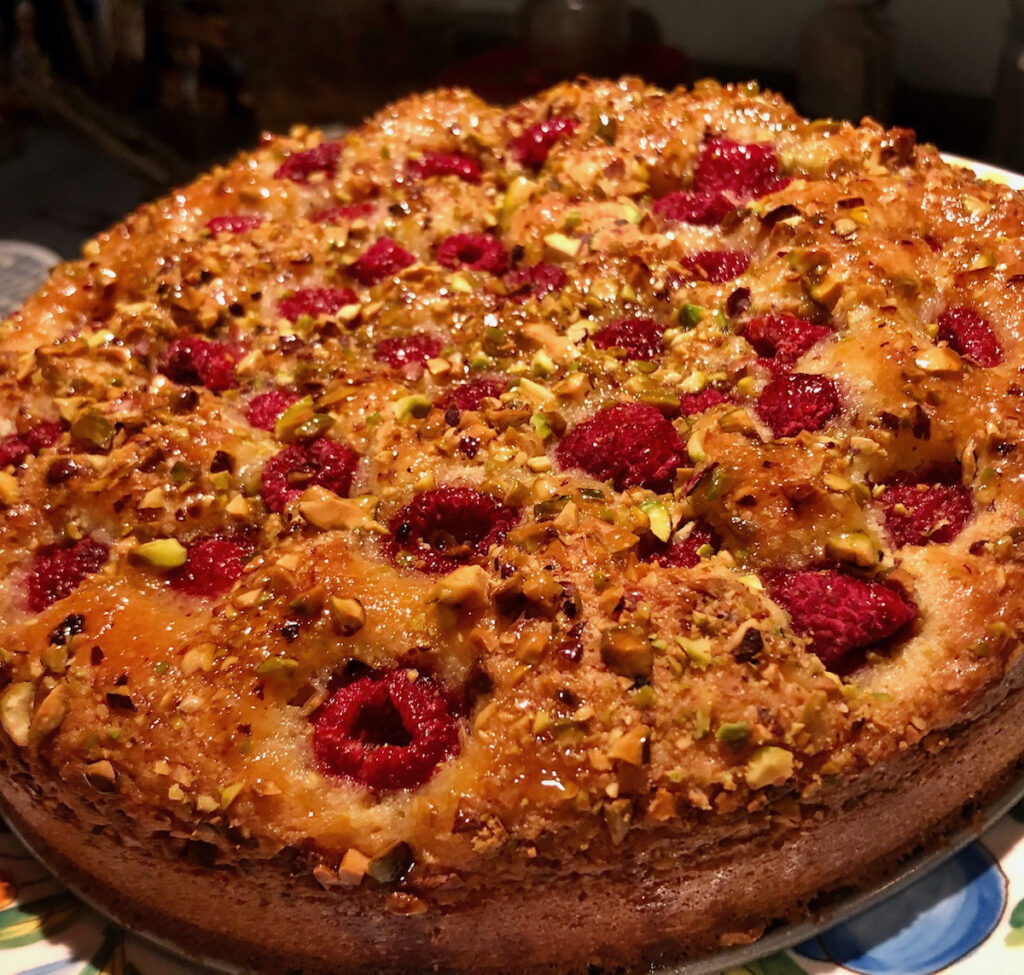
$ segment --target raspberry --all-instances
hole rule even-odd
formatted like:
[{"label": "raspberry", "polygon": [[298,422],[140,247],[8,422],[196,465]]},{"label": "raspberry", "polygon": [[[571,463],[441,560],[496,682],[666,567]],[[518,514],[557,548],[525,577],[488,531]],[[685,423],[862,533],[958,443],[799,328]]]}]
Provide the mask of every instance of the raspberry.
[{"label": "raspberry", "polygon": [[553,292],[562,290],[565,286],[567,277],[563,269],[558,265],[546,263],[539,264],[512,270],[503,277],[508,297],[513,301],[520,304],[532,298],[539,299]]},{"label": "raspberry", "polygon": [[658,358],[664,350],[663,337],[664,327],[655,320],[647,317],[615,320],[595,334],[592,339],[594,346],[599,349],[621,348],[626,351],[628,359],[648,361]]},{"label": "raspberry", "polygon": [[485,556],[492,545],[500,543],[519,517],[518,511],[503,504],[494,498],[468,487],[444,486],[415,496],[409,504],[393,516],[389,524],[391,535],[389,551],[393,559],[398,556],[399,550],[411,553],[416,556],[416,568],[423,572],[440,574],[448,572],[478,556]]},{"label": "raspberry", "polygon": [[950,543],[961,531],[973,513],[973,499],[970,489],[959,483],[915,483],[906,474],[887,486],[879,498],[885,514],[886,527],[896,547],[925,544],[929,542]]},{"label": "raspberry", "polygon": [[706,226],[717,225],[735,208],[719,191],[677,191],[664,196],[653,205],[654,212],[668,220]]},{"label": "raspberry", "polygon": [[446,391],[436,404],[440,409],[447,410],[452,408],[468,411],[479,409],[484,399],[489,398],[498,398],[505,390],[507,385],[504,380],[492,379],[479,379],[457,385]]},{"label": "raspberry", "polygon": [[340,148],[337,143],[324,143],[313,148],[291,154],[275,171],[274,178],[285,179],[304,184],[308,182],[313,175],[322,173],[331,178],[336,174]]},{"label": "raspberry", "polygon": [[983,367],[990,367],[998,365],[1003,361],[1003,350],[990,322],[974,309],[962,305],[946,309],[938,318],[938,339],[944,341],[959,354]]},{"label": "raspberry", "polygon": [[35,554],[27,580],[29,609],[38,612],[71,594],[87,575],[98,572],[108,561],[108,546],[91,538],[84,538],[79,541],[44,547]]},{"label": "raspberry", "polygon": [[668,490],[676,469],[684,463],[685,448],[672,424],[653,406],[637,403],[621,403],[600,411],[588,420],[575,426],[560,442],[556,451],[557,460],[563,469],[579,467],[601,480],[613,480],[617,491],[632,486],[641,486],[659,490]]},{"label": "raspberry", "polygon": [[20,464],[29,456],[37,453],[43,449],[52,445],[59,439],[62,429],[60,421],[41,421],[22,434],[12,434],[0,439],[0,468],[13,464]]},{"label": "raspberry", "polygon": [[189,545],[186,563],[170,574],[170,585],[176,590],[192,596],[213,598],[229,590],[241,574],[253,551],[252,546],[236,538],[214,535],[195,541]]},{"label": "raspberry", "polygon": [[417,180],[441,176],[455,176],[467,183],[478,184],[481,178],[481,167],[477,160],[462,153],[445,153],[429,151],[423,154],[422,159],[409,161],[406,166],[406,174],[410,179]]},{"label": "raspberry", "polygon": [[159,360],[159,370],[173,381],[185,385],[201,385],[215,392],[231,388],[235,383],[235,357],[226,345],[195,337],[187,337],[173,340]]},{"label": "raspberry", "polygon": [[831,569],[819,571],[774,571],[766,574],[765,579],[770,597],[789,612],[793,631],[811,638],[810,648],[830,670],[847,669],[852,662],[849,654],[891,637],[917,617],[917,606],[898,586],[871,580],[863,580]]},{"label": "raspberry", "polygon": [[770,193],[785,186],[789,180],[778,175],[778,159],[774,146],[768,143],[742,144],[722,137],[710,137],[701,146],[694,175],[694,187],[697,191],[712,192],[729,192],[741,202]]},{"label": "raspberry", "polygon": [[252,426],[269,431],[274,429],[277,421],[286,410],[301,397],[299,393],[293,391],[281,389],[274,389],[257,395],[250,401],[246,410],[246,417]]},{"label": "raspberry", "polygon": [[262,221],[261,217],[254,215],[231,214],[215,217],[209,220],[206,226],[209,231],[214,235],[221,233],[240,234],[255,229],[261,225]]},{"label": "raspberry", "polygon": [[704,412],[716,406],[730,401],[729,397],[714,388],[708,387],[698,393],[683,394],[680,399],[680,413],[687,416],[694,415]]},{"label": "raspberry", "polygon": [[831,332],[830,328],[787,313],[778,313],[754,317],[744,326],[743,335],[762,358],[775,359],[778,365],[790,366],[812,346]]},{"label": "raspberry", "polygon": [[340,496],[347,497],[359,457],[349,446],[333,440],[320,438],[309,443],[299,442],[291,444],[264,464],[262,476],[262,496],[270,511],[281,512],[289,502],[297,498],[310,486],[320,486]]},{"label": "raspberry", "polygon": [[313,750],[317,761],[327,773],[352,779],[376,793],[420,787],[432,777],[441,763],[459,752],[459,725],[446,698],[433,680],[425,675],[410,679],[408,670],[400,668],[386,673],[364,676],[338,689],[314,716]]},{"label": "raspberry", "polygon": [[382,237],[360,255],[350,268],[351,272],[362,285],[370,286],[388,277],[392,277],[404,268],[414,263],[415,259],[412,254],[402,248],[390,237]]},{"label": "raspberry", "polygon": [[507,267],[508,259],[506,252],[500,241],[488,234],[477,234],[463,233],[450,236],[441,243],[437,251],[437,259],[441,266],[450,269],[463,268],[486,271],[498,275],[503,274]]},{"label": "raspberry", "polygon": [[840,409],[838,389],[834,381],[824,376],[799,373],[785,373],[773,379],[762,392],[756,407],[758,415],[770,428],[776,438],[795,436],[803,430],[812,431],[820,430]]},{"label": "raspberry", "polygon": [[576,130],[579,124],[578,120],[569,116],[554,116],[546,120],[535,124],[529,127],[513,140],[511,147],[514,156],[519,163],[528,168],[538,169],[543,166],[551,149],[557,142],[570,137]]},{"label": "raspberry", "polygon": [[681,542],[649,544],[641,551],[642,561],[654,563],[667,568],[692,568],[700,562],[699,550],[706,545],[718,549],[721,545],[721,539],[711,526],[699,521],[694,526],[689,535]]},{"label": "raspberry", "polygon": [[711,283],[723,283],[734,279],[746,271],[750,263],[749,255],[741,251],[732,250],[718,251],[708,250],[684,257],[680,263],[692,272],[699,272],[699,276]]},{"label": "raspberry", "polygon": [[368,217],[373,214],[376,208],[374,204],[369,202],[336,206],[320,210],[313,213],[310,218],[313,222],[335,224],[345,221],[351,221],[361,218]]},{"label": "raspberry", "polygon": [[303,315],[308,315],[313,318],[325,317],[333,314],[344,306],[356,303],[358,299],[354,291],[349,288],[331,288],[323,287],[298,289],[290,296],[279,300],[277,306],[278,314],[294,323]]},{"label": "raspberry", "polygon": [[398,336],[378,342],[375,348],[375,359],[397,369],[411,364],[422,365],[439,354],[443,344],[436,337],[422,332],[418,332],[408,335]]}]

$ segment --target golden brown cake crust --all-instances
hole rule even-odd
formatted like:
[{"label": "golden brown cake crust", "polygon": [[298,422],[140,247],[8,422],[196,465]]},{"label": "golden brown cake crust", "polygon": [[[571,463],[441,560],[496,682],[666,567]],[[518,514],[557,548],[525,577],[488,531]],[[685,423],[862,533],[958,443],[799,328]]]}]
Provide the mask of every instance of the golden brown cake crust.
[{"label": "golden brown cake crust", "polygon": [[[171,936],[183,924],[193,949],[266,969],[581,967],[592,961],[635,964],[754,938],[771,919],[792,917],[819,892],[859,881],[943,830],[1011,773],[1020,756],[1022,585],[1021,345],[1024,199],[947,165],[905,131],[809,120],[752,86],[662,91],[630,80],[566,84],[505,110],[452,90],[403,100],[334,144],[299,128],[138,212],[94,241],[0,328],[0,571],[4,804],[31,838],[116,915]],[[257,905],[290,903],[296,935],[274,939],[247,920]],[[122,900],[126,877],[146,875],[133,904]],[[777,875],[768,892],[751,883],[756,869]]]}]

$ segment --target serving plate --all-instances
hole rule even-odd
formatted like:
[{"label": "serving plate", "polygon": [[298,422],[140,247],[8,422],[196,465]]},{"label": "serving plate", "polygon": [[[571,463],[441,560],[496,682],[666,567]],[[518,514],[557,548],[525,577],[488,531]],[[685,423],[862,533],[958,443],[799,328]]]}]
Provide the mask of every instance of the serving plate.
[{"label": "serving plate", "polygon": [[[710,958],[660,969],[656,975],[934,975],[1000,975],[1024,969],[1024,784],[1018,781],[979,816],[976,826],[950,837],[942,848],[901,864],[893,879],[837,902],[811,920],[773,930],[755,945],[732,949]],[[178,959],[139,935],[120,928],[64,887],[0,821],[0,975],[194,975],[203,969],[199,962]],[[14,271],[14,257],[35,265],[20,284],[9,272],[0,281],[0,308],[7,310],[39,284],[37,267],[51,262],[56,255],[25,245],[12,248],[4,270]],[[944,155],[948,162],[971,169],[984,178],[1024,190],[1024,177],[958,156]]]}]

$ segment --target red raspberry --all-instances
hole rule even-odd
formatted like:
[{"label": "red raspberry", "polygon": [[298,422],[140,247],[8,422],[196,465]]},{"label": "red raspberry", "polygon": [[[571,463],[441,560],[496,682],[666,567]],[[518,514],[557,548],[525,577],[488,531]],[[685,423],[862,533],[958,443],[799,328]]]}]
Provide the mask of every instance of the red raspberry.
[{"label": "red raspberry", "polygon": [[356,303],[358,299],[354,291],[349,288],[304,288],[296,290],[291,296],[279,300],[277,306],[278,314],[294,323],[303,315],[308,315],[313,318],[320,318],[332,315],[342,307]]},{"label": "red raspberry", "polygon": [[269,431],[274,429],[279,418],[291,405],[301,398],[299,393],[283,389],[273,389],[256,396],[250,401],[246,410],[246,417],[252,426]]},{"label": "red raspberry", "polygon": [[471,411],[480,409],[483,400],[489,398],[497,398],[507,389],[507,384],[504,380],[494,379],[479,379],[462,383],[447,390],[439,399],[436,404],[440,409],[447,410],[453,408],[460,410]]},{"label": "red raspberry", "polygon": [[412,254],[402,248],[392,238],[382,237],[360,255],[350,268],[351,272],[361,284],[368,286],[395,275],[404,268],[414,263],[415,259]]},{"label": "red raspberry", "polygon": [[642,561],[654,563],[667,568],[692,568],[700,562],[699,550],[706,545],[716,549],[721,547],[721,538],[710,526],[703,522],[698,522],[682,542],[648,544],[641,552]]},{"label": "red raspberry", "polygon": [[709,387],[698,393],[683,394],[680,398],[680,414],[688,416],[699,414],[723,403],[730,402],[730,398],[713,388]]},{"label": "red raspberry", "polygon": [[424,676],[411,677],[408,670],[401,668],[386,673],[364,676],[338,689],[314,717],[313,751],[317,761],[327,773],[352,779],[376,793],[420,787],[432,777],[440,764],[458,753],[460,745],[458,723],[445,696],[432,679]]},{"label": "red raspberry", "polygon": [[734,279],[746,271],[750,263],[749,255],[739,250],[712,251],[708,250],[684,257],[681,262],[683,266],[693,272],[698,272],[698,276],[712,283],[723,283]]},{"label": "red raspberry", "polygon": [[785,186],[790,180],[780,177],[778,159],[774,146],[768,143],[742,144],[723,137],[710,137],[701,146],[694,175],[694,187],[697,191],[714,192],[727,191],[741,202],[770,193]]},{"label": "red raspberry", "polygon": [[185,385],[200,385],[217,392],[231,388],[235,383],[235,357],[226,344],[213,342],[197,337],[191,336],[177,339],[171,343],[160,358],[159,368],[162,373],[175,382]]},{"label": "red raspberry", "polygon": [[450,236],[441,243],[437,251],[437,259],[441,266],[450,269],[463,268],[486,271],[498,275],[503,274],[507,267],[508,259],[506,252],[500,241],[488,234],[478,234],[463,233]]},{"label": "red raspberry", "polygon": [[375,212],[376,206],[370,202],[336,206],[316,211],[309,217],[313,222],[336,224],[345,221],[350,221],[371,216]]},{"label": "red raspberry", "polygon": [[0,439],[0,468],[13,464],[20,464],[29,456],[35,454],[52,445],[59,439],[62,429],[60,421],[43,421],[36,424],[21,434],[12,434]]},{"label": "red raspberry", "polygon": [[663,335],[664,327],[654,319],[647,317],[615,320],[592,337],[593,345],[599,349],[622,348],[627,352],[627,359],[649,361],[658,358],[664,351]]},{"label": "red raspberry", "polygon": [[477,160],[462,153],[446,153],[427,151],[420,160],[410,160],[406,166],[406,176],[414,181],[441,176],[455,176],[467,183],[478,184],[481,179],[481,167]]},{"label": "red raspberry", "polygon": [[335,142],[322,144],[313,148],[291,154],[274,173],[274,178],[285,179],[304,184],[309,182],[310,178],[316,174],[322,173],[331,178],[336,174],[341,147]]},{"label": "red raspberry", "polygon": [[774,378],[763,390],[756,406],[757,413],[777,438],[795,436],[803,430],[818,431],[839,412],[840,404],[838,389],[834,381],[826,376],[798,373],[785,373]]},{"label": "red raspberry", "polygon": [[445,486],[415,496],[409,504],[393,516],[389,524],[391,539],[388,546],[390,556],[395,559],[402,550],[416,556],[416,569],[427,573],[440,574],[449,572],[476,557],[485,556],[492,545],[500,543],[519,518],[518,511],[503,504],[494,498],[468,487]]},{"label": "red raspberry", "polygon": [[1003,361],[1003,350],[990,322],[974,309],[964,306],[957,306],[946,309],[938,318],[938,338],[964,357],[983,367],[990,367],[998,365]]},{"label": "red raspberry", "polygon": [[229,590],[241,575],[253,552],[251,545],[236,538],[213,535],[193,542],[189,545],[186,563],[169,575],[171,588],[195,597],[213,598]]},{"label": "red raspberry", "polygon": [[671,221],[709,226],[718,224],[736,207],[720,193],[713,191],[678,191],[669,194],[656,201],[653,208],[655,213]]},{"label": "red raspberry", "polygon": [[558,142],[568,138],[575,132],[579,125],[578,120],[569,116],[554,116],[546,120],[530,126],[512,141],[511,148],[515,159],[526,168],[538,169],[543,166],[552,147]]},{"label": "red raspberry", "polygon": [[380,341],[375,348],[375,358],[393,368],[398,369],[408,365],[423,365],[431,359],[437,357],[442,347],[441,341],[434,336],[421,332],[417,332],[409,335],[398,336]]},{"label": "red raspberry", "polygon": [[44,547],[35,554],[27,580],[28,596],[28,607],[34,612],[39,612],[71,594],[87,575],[98,572],[108,561],[108,546],[91,538],[85,538],[78,541]]},{"label": "red raspberry", "polygon": [[777,313],[754,317],[745,326],[742,334],[762,358],[775,359],[778,365],[791,366],[802,355],[820,340],[831,333],[830,328],[787,313]]},{"label": "red raspberry", "polygon": [[209,231],[214,235],[222,233],[238,234],[255,229],[261,225],[262,221],[261,217],[254,215],[231,214],[218,216],[209,220],[206,226]]},{"label": "red raspberry", "polygon": [[359,459],[357,454],[345,444],[324,437],[310,442],[296,442],[285,448],[265,463],[262,475],[262,496],[270,511],[281,512],[287,504],[297,498],[310,486],[320,486],[340,496],[347,496],[351,487],[351,482]]},{"label": "red raspberry", "polygon": [[896,585],[858,578],[831,569],[819,571],[774,571],[764,575],[770,597],[790,613],[792,630],[811,639],[810,648],[829,669],[839,671],[853,663],[850,654],[893,636],[917,617],[917,605]]},{"label": "red raspberry", "polygon": [[672,424],[653,406],[637,403],[621,403],[602,410],[567,433],[556,449],[556,457],[562,469],[581,468],[600,480],[613,480],[617,491],[633,486],[642,486],[657,490],[667,490],[678,467],[684,464],[685,448]]},{"label": "red raspberry", "polygon": [[555,264],[541,263],[536,265],[515,269],[505,274],[504,279],[507,296],[519,305],[532,298],[539,300],[548,294],[563,289],[567,281],[567,276],[561,267]]},{"label": "red raspberry", "polygon": [[973,499],[970,489],[959,483],[915,483],[910,475],[904,475],[885,487],[880,499],[885,515],[886,528],[896,546],[951,542],[962,530],[973,513]]}]

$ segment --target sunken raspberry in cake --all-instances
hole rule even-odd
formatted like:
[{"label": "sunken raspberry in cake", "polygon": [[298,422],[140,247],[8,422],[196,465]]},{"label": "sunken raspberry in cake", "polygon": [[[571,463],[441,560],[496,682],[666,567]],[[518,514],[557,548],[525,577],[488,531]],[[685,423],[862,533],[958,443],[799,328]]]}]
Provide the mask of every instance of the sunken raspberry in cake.
[{"label": "sunken raspberry in cake", "polygon": [[907,131],[808,120],[754,86],[701,85],[668,93],[631,81],[565,84],[506,109],[448,90],[394,104],[336,143],[299,127],[101,234],[0,328],[0,707],[3,811],[59,874],[123,922],[225,966],[261,971],[585,971],[591,966],[638,968],[756,940],[770,923],[804,917],[834,891],[872,882],[910,852],[938,842],[1015,776],[1024,752],[1024,451],[1022,447],[1024,198],[945,164]]}]

